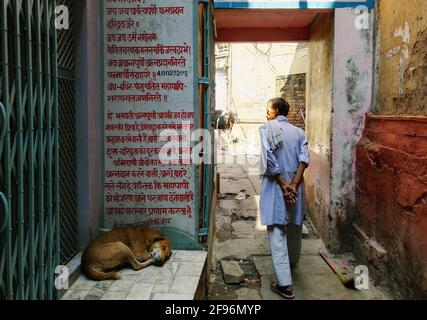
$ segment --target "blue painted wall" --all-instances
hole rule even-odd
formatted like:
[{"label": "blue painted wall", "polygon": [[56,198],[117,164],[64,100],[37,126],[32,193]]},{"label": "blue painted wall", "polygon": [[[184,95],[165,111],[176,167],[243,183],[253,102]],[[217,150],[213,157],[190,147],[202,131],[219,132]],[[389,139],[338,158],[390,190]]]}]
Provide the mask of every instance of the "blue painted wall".
[{"label": "blue painted wall", "polygon": [[330,9],[337,8],[356,7],[362,5],[373,8],[376,0],[362,0],[358,1],[338,0],[325,1],[313,0],[249,0],[241,1],[219,0],[215,0],[215,8],[220,9],[224,9],[228,8],[232,9],[245,8],[259,9],[257,8],[272,9]]}]

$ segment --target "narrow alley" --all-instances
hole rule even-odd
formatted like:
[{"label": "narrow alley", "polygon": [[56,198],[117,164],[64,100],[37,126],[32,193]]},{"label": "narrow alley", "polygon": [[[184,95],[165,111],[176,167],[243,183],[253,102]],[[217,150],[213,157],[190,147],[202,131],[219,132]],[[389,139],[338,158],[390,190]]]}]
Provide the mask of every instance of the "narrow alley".
[{"label": "narrow alley", "polygon": [[427,0],[0,0],[0,300],[136,300],[195,301],[202,305],[217,300],[239,301],[290,300],[426,300],[427,294]]},{"label": "narrow alley", "polygon": [[[270,285],[274,278],[274,274],[268,242],[266,228],[259,225],[259,210],[258,206],[260,189],[260,181],[259,176],[254,174],[254,164],[257,160],[251,160],[251,165],[218,165],[218,172],[221,178],[219,199],[216,213],[215,238],[212,257],[212,268],[210,276],[210,289],[207,299],[234,300],[284,300],[270,289]],[[324,244],[308,217],[304,222],[304,227],[301,258],[300,262],[292,272],[296,299],[303,300],[362,300],[375,299],[379,300],[394,299],[385,289],[375,287],[371,282],[368,290],[347,289],[319,255],[320,252],[327,252]],[[328,253],[330,260],[340,271],[352,276],[357,263],[352,253],[336,255]],[[235,200],[242,190],[246,195],[246,200]],[[248,157],[258,158],[253,155]]]}]

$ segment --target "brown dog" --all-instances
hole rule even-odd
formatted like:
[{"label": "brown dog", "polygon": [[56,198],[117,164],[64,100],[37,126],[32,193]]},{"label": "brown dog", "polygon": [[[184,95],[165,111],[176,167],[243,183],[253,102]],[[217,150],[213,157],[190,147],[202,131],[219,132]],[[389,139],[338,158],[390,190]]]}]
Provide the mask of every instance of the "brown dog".
[{"label": "brown dog", "polygon": [[126,265],[130,265],[134,271],[140,270],[152,264],[162,266],[172,254],[170,241],[162,234],[149,228],[132,227],[116,228],[92,241],[86,249],[82,256],[82,269],[88,278],[95,280],[115,280],[120,279],[119,273],[112,270]]}]

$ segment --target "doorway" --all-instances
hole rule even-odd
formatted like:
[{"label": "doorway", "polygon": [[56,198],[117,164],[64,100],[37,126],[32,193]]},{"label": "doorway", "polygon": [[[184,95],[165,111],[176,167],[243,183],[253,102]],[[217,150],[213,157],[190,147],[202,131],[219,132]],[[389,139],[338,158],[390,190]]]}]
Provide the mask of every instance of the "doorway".
[{"label": "doorway", "polygon": [[[314,10],[246,9],[220,9],[215,11],[217,59],[216,64],[217,79],[216,88],[216,109],[233,112],[239,118],[230,136],[219,131],[217,162],[230,162],[222,154],[246,155],[246,161],[252,163],[250,170],[256,174],[257,170],[256,159],[249,159],[259,154],[259,138],[258,129],[265,121],[265,109],[267,101],[274,97],[282,97],[289,101],[291,106],[289,117],[290,123],[305,130],[310,144],[310,151],[313,155],[311,164],[306,173],[306,192],[309,213],[324,239],[328,238],[328,220],[330,207],[331,179],[332,104],[333,78],[334,12],[328,9]],[[230,193],[239,193],[240,189],[235,191]],[[257,184],[252,177],[250,180]]]},{"label": "doorway", "polygon": [[[321,9],[317,8],[290,9],[257,7],[252,8],[243,7],[226,9],[221,4],[214,12],[217,43],[286,43],[292,42],[307,43],[308,56],[306,82],[306,100],[305,129],[308,140],[311,157],[311,164],[306,173],[307,197],[309,212],[313,221],[327,245],[337,251],[345,251],[351,248],[352,223],[355,218],[355,148],[361,137],[365,113],[371,109],[372,102],[374,70],[374,57],[373,28],[363,29],[357,27],[355,21],[360,18],[357,10],[350,8]],[[368,11],[366,18],[373,24],[374,11]]]},{"label": "doorway", "polygon": [[[311,162],[305,176],[308,215],[314,224],[307,224],[308,241],[322,239],[327,247],[334,252],[347,250],[351,231],[348,227],[354,217],[352,206],[354,187],[352,168],[354,161],[353,152],[364,124],[359,120],[370,107],[372,70],[372,34],[368,31],[363,32],[354,28],[355,12],[350,9],[323,10],[243,9],[217,9],[215,13],[217,56],[216,108],[238,113],[239,122],[233,129],[234,133],[223,141],[218,141],[217,158],[221,158],[217,168],[221,176],[219,201],[213,259],[213,268],[224,269],[223,263],[236,262],[249,282],[261,281],[249,275],[261,274],[269,258],[265,256],[269,251],[258,219],[259,181],[257,175],[251,178],[249,166],[236,162],[236,158],[244,153],[247,161],[252,150],[259,150],[255,144],[258,139],[257,130],[264,118],[266,101],[275,96],[291,97],[299,94],[300,86],[304,83],[304,108],[297,108],[298,101],[291,101],[303,120],[294,119],[295,125],[304,127],[309,143]],[[271,49],[280,43],[306,49],[307,58],[305,80],[301,80],[298,72],[285,73],[275,79],[276,83],[282,82],[275,91],[256,91],[256,87],[262,87],[265,83],[253,86],[256,68],[253,56],[271,57]],[[229,163],[224,162],[224,157],[234,154],[235,158]],[[354,94],[366,96],[364,101],[355,101]],[[348,46],[348,38],[354,39],[356,44]],[[251,166],[257,172],[256,160]],[[271,63],[267,57],[263,62]],[[240,248],[236,252],[229,248]],[[352,91],[351,82],[356,85]],[[238,147],[240,139],[244,144]],[[313,235],[318,239],[309,239]],[[357,74],[359,69],[363,75]]]}]

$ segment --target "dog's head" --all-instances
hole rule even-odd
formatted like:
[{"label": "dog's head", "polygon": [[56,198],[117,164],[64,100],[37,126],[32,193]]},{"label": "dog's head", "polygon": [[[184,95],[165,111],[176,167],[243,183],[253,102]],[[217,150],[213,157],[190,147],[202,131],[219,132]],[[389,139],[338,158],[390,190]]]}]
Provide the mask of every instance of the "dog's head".
[{"label": "dog's head", "polygon": [[150,251],[151,254],[153,258],[153,263],[156,265],[161,266],[169,259],[172,254],[172,252],[170,242],[167,238],[159,238],[155,239],[151,246]]},{"label": "dog's head", "polygon": [[144,235],[145,241],[145,245],[147,246],[147,250],[151,253],[153,260],[153,264],[161,266],[169,259],[172,254],[171,244],[168,238],[162,234],[157,231],[150,228],[142,228],[138,230]]}]

